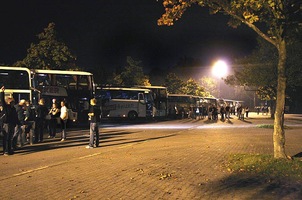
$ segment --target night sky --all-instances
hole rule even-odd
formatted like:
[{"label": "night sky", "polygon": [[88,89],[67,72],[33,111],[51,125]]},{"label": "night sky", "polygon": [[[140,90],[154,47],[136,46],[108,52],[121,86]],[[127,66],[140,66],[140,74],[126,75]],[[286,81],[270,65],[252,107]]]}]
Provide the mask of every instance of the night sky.
[{"label": "night sky", "polygon": [[221,15],[209,15],[207,10],[196,5],[189,9],[182,18],[171,27],[157,25],[157,20],[163,14],[164,10],[161,1],[151,0],[84,0],[80,1],[70,0],[59,1],[55,0],[10,0],[1,2],[0,22],[1,26],[0,47],[0,64],[11,65],[16,61],[24,58],[31,43],[38,43],[36,35],[42,32],[45,27],[51,22],[55,23],[58,37],[63,40],[77,57],[77,64],[86,69],[100,67],[110,69],[125,66],[127,55],[136,60],[141,60],[145,70],[158,69],[167,69],[172,70],[182,60],[193,58],[199,61],[200,68],[207,68],[215,59],[222,58],[232,61],[232,60],[249,54],[256,44],[256,34],[251,30],[243,25],[235,30],[227,25],[228,17]]}]

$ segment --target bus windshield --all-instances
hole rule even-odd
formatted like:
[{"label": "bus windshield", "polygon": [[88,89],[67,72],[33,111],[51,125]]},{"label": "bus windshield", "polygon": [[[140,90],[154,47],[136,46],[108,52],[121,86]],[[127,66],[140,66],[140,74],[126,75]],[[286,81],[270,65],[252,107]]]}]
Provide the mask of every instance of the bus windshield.
[{"label": "bus windshield", "polygon": [[67,107],[77,114],[77,122],[84,122],[88,120],[87,115],[89,107],[89,100],[94,97],[94,87],[93,74],[83,71],[72,71],[56,70],[52,70],[32,69],[32,84],[34,88],[40,91],[40,96],[45,99],[46,104],[48,107],[51,106],[52,100],[62,101],[63,100],[67,102]]},{"label": "bus windshield", "polygon": [[119,90],[109,90],[105,91],[101,91],[101,93],[100,93],[102,98],[107,99],[125,99],[134,100],[138,100],[138,93],[135,91]]},{"label": "bus windshield", "polygon": [[170,102],[174,102],[185,103],[194,103],[194,98],[193,100],[192,96],[173,96],[171,95],[168,97]]},{"label": "bus windshield", "polygon": [[10,89],[29,89],[30,85],[29,78],[29,73],[25,70],[16,70],[4,69],[0,71],[0,85]]},{"label": "bus windshield", "polygon": [[70,90],[91,90],[93,86],[92,85],[91,79],[87,75],[69,74],[57,74],[41,73],[37,73],[35,76],[33,84],[37,87],[42,86],[58,86],[63,87]]}]

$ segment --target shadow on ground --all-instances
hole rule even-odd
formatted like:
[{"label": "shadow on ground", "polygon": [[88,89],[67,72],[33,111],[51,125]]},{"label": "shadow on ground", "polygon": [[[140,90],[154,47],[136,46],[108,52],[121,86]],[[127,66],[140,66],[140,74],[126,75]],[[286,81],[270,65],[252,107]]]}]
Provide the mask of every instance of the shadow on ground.
[{"label": "shadow on ground", "polygon": [[293,158],[302,158],[302,152],[299,153],[293,156]]},{"label": "shadow on ground", "polygon": [[263,199],[302,199],[302,182],[297,180],[290,179],[284,178],[272,178],[255,175],[237,174],[231,174],[223,179],[216,182],[200,183],[200,191],[206,199],[242,199],[246,200]]},{"label": "shadow on ground", "polygon": [[[60,149],[73,147],[82,146],[88,145],[89,141],[89,134],[85,134],[85,135],[74,136],[70,136],[63,142],[61,142],[59,138],[57,138],[46,140],[42,143],[40,143],[32,145],[27,145],[15,151],[15,154],[27,154],[36,152],[47,151],[55,149]],[[157,140],[161,139],[175,136],[177,134],[173,134],[162,136],[157,137],[135,138],[131,139],[131,136],[130,138],[124,137],[123,136],[136,133],[138,131],[127,132],[129,131],[108,131],[110,132],[102,133],[100,135],[100,147],[118,146],[130,144],[136,144],[148,141]]]}]

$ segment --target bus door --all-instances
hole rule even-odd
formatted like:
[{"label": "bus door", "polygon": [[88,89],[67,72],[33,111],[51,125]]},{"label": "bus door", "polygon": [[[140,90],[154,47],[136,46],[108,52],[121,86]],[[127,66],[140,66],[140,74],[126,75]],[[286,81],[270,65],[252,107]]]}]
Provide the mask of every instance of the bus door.
[{"label": "bus door", "polygon": [[145,115],[148,108],[146,107],[148,107],[146,103],[144,94],[142,93],[138,93],[138,104],[137,108],[139,109],[137,109],[138,115],[139,117],[143,117]]},{"label": "bus door", "polygon": [[144,117],[154,117],[155,112],[156,114],[156,109],[154,105],[154,101],[151,94],[149,93],[139,93],[139,103],[141,107],[142,105],[142,110],[144,114]]}]

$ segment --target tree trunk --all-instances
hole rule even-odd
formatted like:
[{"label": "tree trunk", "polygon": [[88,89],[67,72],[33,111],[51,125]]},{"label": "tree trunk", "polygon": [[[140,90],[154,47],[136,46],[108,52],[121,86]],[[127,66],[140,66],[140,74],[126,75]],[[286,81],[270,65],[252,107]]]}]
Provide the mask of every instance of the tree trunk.
[{"label": "tree trunk", "polygon": [[279,55],[278,68],[278,77],[277,96],[276,107],[274,123],[273,144],[274,142],[274,157],[277,158],[287,158],[287,156],[285,152],[285,141],[284,120],[284,113],[285,101],[286,79],[285,75],[286,59],[286,43],[284,39],[280,41],[278,48]]}]

